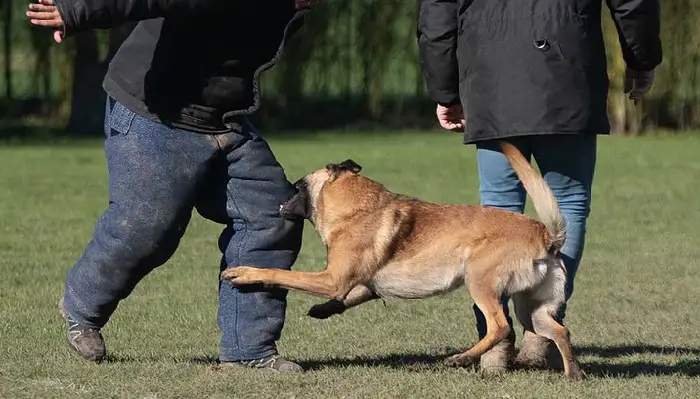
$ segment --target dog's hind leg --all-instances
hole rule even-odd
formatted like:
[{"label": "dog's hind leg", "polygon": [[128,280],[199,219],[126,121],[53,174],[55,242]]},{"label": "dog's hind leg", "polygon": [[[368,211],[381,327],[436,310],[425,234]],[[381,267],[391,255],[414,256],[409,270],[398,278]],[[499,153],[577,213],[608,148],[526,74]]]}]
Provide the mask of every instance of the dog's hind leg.
[{"label": "dog's hind leg", "polygon": [[564,366],[564,372],[567,377],[574,380],[581,380],[583,376],[575,357],[574,352],[570,340],[570,334],[567,328],[558,323],[544,306],[535,310],[532,314],[532,319],[534,331],[537,335],[547,338],[554,341],[561,355]]},{"label": "dog's hind leg", "polygon": [[547,338],[537,335],[534,330],[532,319],[532,314],[536,306],[529,294],[521,292],[513,295],[514,310],[520,323],[523,327],[523,337],[520,349],[514,361],[516,367],[526,369],[537,369],[539,370],[550,369],[563,370],[563,365],[559,353],[553,341]]},{"label": "dog's hind leg", "polygon": [[539,343],[546,348],[550,345],[549,340],[543,337],[540,337],[535,334],[532,321],[532,314],[535,307],[530,296],[526,293],[521,292],[512,295],[515,313],[519,322],[523,327],[523,342],[515,360],[515,365],[522,368],[543,369],[547,367],[546,353],[539,353],[543,350],[536,351],[537,353],[533,352],[530,347],[532,342]]},{"label": "dog's hind leg", "polygon": [[379,298],[371,289],[364,285],[356,285],[342,301],[334,300],[330,300],[324,303],[315,305],[309,310],[308,315],[311,317],[319,319],[324,319],[336,314],[341,314],[346,310],[352,307],[357,306],[368,301]]},{"label": "dog's hind leg", "polygon": [[504,313],[501,301],[501,293],[489,288],[487,284],[482,285],[482,279],[474,279],[470,276],[468,283],[470,293],[477,307],[481,310],[485,317],[487,330],[486,335],[476,344],[465,352],[454,355],[445,360],[446,364],[452,366],[468,366],[477,362],[483,354],[508,337],[511,330]]},{"label": "dog's hind leg", "polygon": [[530,328],[537,336],[546,338],[554,342],[560,354],[566,376],[575,380],[580,380],[583,376],[576,360],[570,340],[570,334],[568,329],[556,321],[553,316],[565,301],[564,289],[566,280],[566,273],[562,261],[557,258],[550,258],[548,262],[548,268],[544,280],[527,294],[519,294],[517,299],[521,299],[516,304],[516,312],[526,330]]}]

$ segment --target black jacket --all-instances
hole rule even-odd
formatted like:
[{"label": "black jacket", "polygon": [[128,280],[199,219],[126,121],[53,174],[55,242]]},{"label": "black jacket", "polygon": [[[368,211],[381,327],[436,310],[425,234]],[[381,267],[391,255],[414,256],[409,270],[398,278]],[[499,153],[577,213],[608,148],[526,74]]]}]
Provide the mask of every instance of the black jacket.
[{"label": "black jacket", "polygon": [[182,0],[54,0],[65,23],[65,35],[89,29],[114,27],[125,21],[141,21],[122,45],[110,63],[103,85],[109,95],[142,116],[192,130],[221,131],[232,125],[238,115],[246,115],[255,112],[260,103],[259,74],[277,62],[286,41],[300,26],[307,9],[296,9],[294,0]]},{"label": "black jacket", "polygon": [[[437,103],[447,105],[461,102],[465,110],[467,123],[465,142],[526,135],[575,133],[606,134],[610,129],[607,114],[608,81],[605,51],[601,23],[602,0],[423,0],[421,4],[418,31],[418,40],[420,60],[429,95]],[[651,70],[661,63],[662,54],[659,36],[660,21],[658,0],[606,0],[619,33],[624,59],[630,68],[638,70]]]}]

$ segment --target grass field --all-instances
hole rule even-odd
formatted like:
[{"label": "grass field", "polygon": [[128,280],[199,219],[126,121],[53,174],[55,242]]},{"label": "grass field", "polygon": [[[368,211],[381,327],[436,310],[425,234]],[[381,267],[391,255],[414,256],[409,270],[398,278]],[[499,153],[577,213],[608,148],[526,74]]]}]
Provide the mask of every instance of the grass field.
[{"label": "grass field", "polygon": [[[587,380],[572,384],[556,373],[516,372],[497,379],[483,379],[475,371],[450,369],[441,365],[443,356],[476,342],[470,300],[465,291],[423,301],[376,301],[325,321],[306,318],[304,313],[317,299],[294,292],[289,295],[288,317],[280,346],[282,353],[303,363],[310,371],[301,375],[264,375],[252,370],[221,370],[217,368],[216,288],[218,276],[217,225],[195,216],[176,256],[167,264],[147,277],[121,306],[104,331],[111,358],[99,366],[81,360],[69,351],[56,309],[66,272],[81,252],[107,200],[106,170],[100,141],[55,145],[4,145],[0,153],[0,398],[100,397],[161,398],[172,397],[447,397],[504,398],[691,398],[700,397],[700,177],[700,136],[676,138],[602,138],[601,142],[587,247],[567,319]],[[351,157],[364,166],[364,174],[384,182],[389,188],[437,202],[477,202],[474,148],[461,146],[461,137],[438,132],[352,135],[335,133],[276,137],[271,142],[291,180],[326,163]],[[324,264],[324,252],[309,224],[297,269],[319,269]]]}]

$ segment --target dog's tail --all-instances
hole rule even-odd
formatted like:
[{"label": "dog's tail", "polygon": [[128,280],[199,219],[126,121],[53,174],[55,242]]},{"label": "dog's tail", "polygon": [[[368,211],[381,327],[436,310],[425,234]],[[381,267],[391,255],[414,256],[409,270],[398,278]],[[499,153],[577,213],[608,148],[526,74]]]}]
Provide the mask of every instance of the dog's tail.
[{"label": "dog's tail", "polygon": [[501,147],[504,154],[520,179],[532,200],[536,212],[540,219],[547,229],[551,240],[549,251],[555,251],[560,249],[563,245],[566,239],[566,224],[555,197],[550,188],[542,177],[530,164],[516,147],[507,142],[502,142]]}]

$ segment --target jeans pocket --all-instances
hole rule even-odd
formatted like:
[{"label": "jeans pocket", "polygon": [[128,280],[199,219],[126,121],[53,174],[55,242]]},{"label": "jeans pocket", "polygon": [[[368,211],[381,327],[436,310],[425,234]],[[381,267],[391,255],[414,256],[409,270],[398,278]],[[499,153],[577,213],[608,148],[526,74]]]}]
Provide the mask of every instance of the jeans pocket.
[{"label": "jeans pocket", "polygon": [[107,133],[107,137],[111,137],[128,134],[136,114],[132,111],[118,102],[108,99],[108,106],[111,105],[111,109],[109,112],[109,122],[106,124],[108,128]]}]

